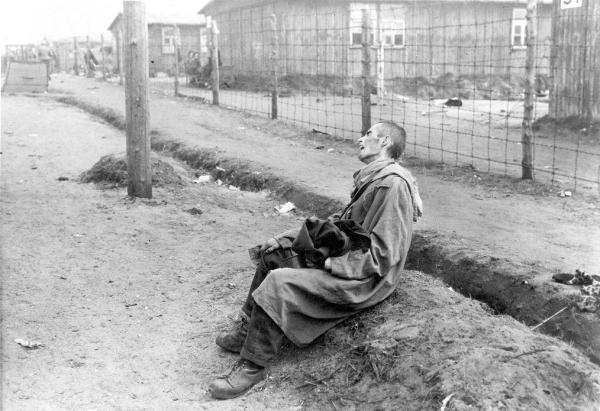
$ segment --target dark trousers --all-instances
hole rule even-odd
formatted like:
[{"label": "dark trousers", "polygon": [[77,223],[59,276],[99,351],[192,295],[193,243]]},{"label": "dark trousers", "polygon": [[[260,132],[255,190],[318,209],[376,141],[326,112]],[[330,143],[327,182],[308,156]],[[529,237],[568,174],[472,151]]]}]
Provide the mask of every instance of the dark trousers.
[{"label": "dark trousers", "polygon": [[240,354],[242,358],[246,359],[256,364],[264,367],[268,366],[277,354],[285,338],[284,334],[277,324],[273,321],[263,309],[255,303],[252,294],[260,285],[271,271],[278,268],[299,268],[304,266],[299,257],[290,249],[282,249],[280,248],[272,252],[261,255],[261,261],[258,265],[246,300],[242,308],[242,310],[249,320],[248,325],[248,333],[244,345]]}]

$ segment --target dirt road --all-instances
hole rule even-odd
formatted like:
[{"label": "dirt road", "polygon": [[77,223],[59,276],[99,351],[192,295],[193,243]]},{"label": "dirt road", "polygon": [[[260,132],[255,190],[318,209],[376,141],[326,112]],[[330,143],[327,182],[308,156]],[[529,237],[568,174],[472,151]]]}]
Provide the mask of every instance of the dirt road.
[{"label": "dirt road", "polygon": [[[522,157],[521,134],[523,101],[481,100],[463,100],[462,107],[446,107],[443,100],[432,101],[403,96],[387,96],[384,101],[385,105],[372,105],[372,119],[391,120],[403,125],[412,138],[408,148],[408,153],[436,161],[444,161],[449,164],[470,164],[481,170],[520,178]],[[534,145],[536,179],[543,182],[556,181],[573,187],[573,174],[582,179],[576,186],[582,192],[598,192],[598,159],[600,155],[600,146],[588,142],[594,138],[582,138],[577,142],[536,133]],[[302,127],[310,129],[314,128],[350,139],[358,139],[362,120],[360,96],[347,97],[323,94],[313,88],[312,92],[298,93],[279,99],[279,118]],[[269,118],[271,109],[271,94],[223,88],[220,92],[220,104]],[[212,101],[211,90],[180,86],[179,93],[188,96],[197,96]],[[548,111],[548,101],[535,101],[534,119],[542,118]],[[153,82],[154,89],[160,90],[171,96],[173,92],[172,79],[158,79],[170,81],[163,83]]]},{"label": "dirt road", "polygon": [[[186,185],[181,187],[156,188],[153,201],[131,201],[123,189],[102,191],[76,181],[79,174],[92,166],[102,154],[125,151],[124,136],[109,126],[93,121],[89,116],[58,104],[28,98],[3,98],[2,242],[3,250],[3,409],[164,409],[189,408],[208,401],[204,389],[209,378],[224,371],[233,359],[216,352],[211,332],[227,323],[242,295],[236,291],[251,270],[245,247],[287,227],[291,219],[273,216],[273,204],[260,193],[235,192],[215,186]],[[13,341],[17,338],[40,341],[44,348],[27,351]],[[196,206],[204,212],[198,216],[183,211]],[[294,397],[287,395],[284,404],[294,404]],[[68,177],[69,181],[58,181],[58,177]]]},{"label": "dirt road", "polygon": [[[434,231],[462,249],[526,264],[533,264],[548,268],[542,281],[549,281],[554,270],[573,272],[576,267],[589,272],[600,272],[600,203],[594,200],[586,201],[580,197],[560,198],[557,191],[550,196],[519,195],[510,185],[494,184],[489,187],[479,185],[480,173],[474,172],[468,175],[469,181],[454,181],[451,170],[440,174],[424,167],[411,168],[418,178],[427,211],[416,229]],[[213,148],[231,157],[249,160],[261,169],[284,177],[345,203],[352,184],[349,177],[360,165],[355,156],[354,148],[329,142],[306,138],[306,131],[288,126],[284,123],[246,115],[190,101],[153,94],[150,100],[151,126],[167,138],[180,141],[190,147]],[[56,75],[50,85],[53,91],[73,94],[79,100],[101,107],[107,107],[124,113],[124,96],[122,86],[66,75]]]}]

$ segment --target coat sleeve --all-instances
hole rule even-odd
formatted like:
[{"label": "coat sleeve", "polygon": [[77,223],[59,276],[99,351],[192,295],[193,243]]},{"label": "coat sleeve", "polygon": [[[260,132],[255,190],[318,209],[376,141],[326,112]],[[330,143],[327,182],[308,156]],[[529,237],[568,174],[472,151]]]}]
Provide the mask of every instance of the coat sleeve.
[{"label": "coat sleeve", "polygon": [[274,237],[276,241],[280,244],[281,247],[285,249],[287,248],[291,248],[294,240],[297,237],[299,230],[298,228],[293,228],[277,235]]},{"label": "coat sleeve", "polygon": [[366,214],[363,226],[370,234],[371,246],[369,250],[365,252],[359,250],[351,252],[339,257],[331,257],[331,273],[336,276],[351,279],[361,279],[376,275],[383,277],[394,267],[403,261],[408,251],[407,237],[412,234],[413,211],[412,198],[408,187],[405,181],[399,178],[395,178],[378,186],[375,193],[370,207]]}]

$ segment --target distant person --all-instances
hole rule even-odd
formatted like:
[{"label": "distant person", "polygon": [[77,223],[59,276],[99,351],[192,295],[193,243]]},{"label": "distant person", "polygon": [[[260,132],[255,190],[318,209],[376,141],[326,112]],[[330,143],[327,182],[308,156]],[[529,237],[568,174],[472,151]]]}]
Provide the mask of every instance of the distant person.
[{"label": "distant person", "polygon": [[306,346],[328,330],[351,316],[379,303],[388,297],[399,284],[413,233],[413,224],[422,213],[422,205],[414,177],[397,162],[405,149],[406,135],[405,130],[392,122],[376,123],[358,142],[359,150],[358,157],[365,165],[354,174],[354,187],[349,205],[339,214],[334,214],[326,220],[310,218],[299,228],[280,234],[269,240],[256,251],[257,268],[241,313],[241,320],[234,330],[217,335],[216,344],[225,350],[240,354],[240,359],[228,375],[216,379],[209,385],[209,393],[218,400],[239,396],[263,379],[285,339],[300,347]]},{"label": "distant person", "polygon": [[201,73],[202,66],[201,68],[200,54],[195,51],[191,50],[188,51],[184,65],[185,72],[188,79],[188,83],[191,85],[200,85],[201,82],[200,79],[202,72]]},{"label": "distant person", "polygon": [[[207,64],[202,68],[202,75],[205,79],[209,80],[212,76],[213,66],[212,58],[209,57],[208,60]],[[218,62],[218,66],[221,67],[223,64],[221,58],[221,54],[219,49],[218,51],[217,58]]]},{"label": "distant person", "polygon": [[50,47],[48,42],[44,41],[38,48],[37,52],[39,61],[45,63],[47,70],[48,81],[51,79],[51,75],[53,71],[54,61],[55,56],[53,51]]},{"label": "distant person", "polygon": [[87,48],[84,54],[84,59],[85,65],[88,75],[89,76],[93,76],[95,72],[96,68],[99,64],[99,63],[95,56],[90,48]]}]

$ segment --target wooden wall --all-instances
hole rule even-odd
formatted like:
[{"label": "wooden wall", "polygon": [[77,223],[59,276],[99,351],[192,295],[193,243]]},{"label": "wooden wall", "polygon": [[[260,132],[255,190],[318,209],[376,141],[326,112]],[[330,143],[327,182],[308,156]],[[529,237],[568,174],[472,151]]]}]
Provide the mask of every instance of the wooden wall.
[{"label": "wooden wall", "polygon": [[[508,76],[524,76],[526,50],[511,47],[512,11],[515,5],[507,4],[457,3],[451,4],[444,2],[426,7],[422,4],[412,3],[394,6],[401,8],[406,27],[405,47],[384,48],[384,66],[386,79],[402,77],[437,77],[446,73],[457,75],[489,74]],[[548,75],[549,69],[551,23],[549,7],[538,7],[538,46],[536,64],[538,72]],[[351,75],[360,75],[360,48],[352,48],[350,53]],[[371,53],[373,76],[376,65],[376,51],[374,47]]]},{"label": "wooden wall", "polygon": [[[148,24],[148,41],[150,64],[150,74],[152,75],[158,72],[173,74],[175,66],[175,53],[167,54],[163,53],[162,42],[162,27],[172,27],[172,25],[152,24]],[[201,26],[197,25],[178,25],[180,36],[182,57],[184,60],[189,50],[200,52],[201,48],[200,34]]]},{"label": "wooden wall", "polygon": [[217,20],[220,33],[221,56],[224,65],[234,65],[234,74],[266,74],[270,69],[269,60],[272,37],[270,17],[273,13],[277,17],[280,64],[280,74],[347,75],[348,39],[348,13],[340,9],[337,3],[324,1],[320,3],[298,2],[289,0],[265,4],[257,7],[244,7],[222,12],[212,17]]},{"label": "wooden wall", "polygon": [[596,0],[584,0],[582,8],[576,8],[561,10],[557,1],[554,6],[554,31],[553,35],[555,46],[552,58],[552,75],[555,85],[551,97],[549,114],[556,118],[563,118],[571,116],[576,116],[588,121],[595,120],[600,120],[600,2]]},{"label": "wooden wall", "polygon": [[[213,18],[217,20],[221,34],[220,38],[221,56],[225,65],[234,65],[234,74],[266,74],[270,69],[268,60],[271,37],[269,17],[273,12],[277,15],[279,27],[280,74],[334,75],[348,77],[359,77],[361,72],[361,48],[351,46],[350,21],[350,2],[324,0],[319,2],[283,0],[271,2],[253,2],[237,0],[240,5],[214,8]],[[467,3],[398,1],[389,3],[401,9],[400,14],[404,16],[406,38],[404,47],[385,48],[384,66],[386,79],[413,77],[436,77],[445,73],[462,74],[486,74],[524,76],[525,49],[512,49],[510,41],[513,4]],[[541,4],[538,8],[538,73],[549,74],[551,28],[551,6]],[[377,49],[371,48],[372,75],[376,74]],[[372,7],[386,2],[376,2]]]},{"label": "wooden wall", "polygon": [[[173,25],[167,25],[156,23],[148,24],[148,51],[150,62],[149,66],[150,76],[160,72],[171,74],[174,72],[175,64],[175,53],[164,54],[162,46],[162,27],[173,27]],[[182,58],[185,60],[187,52],[191,50],[201,52],[201,31],[205,26],[189,24],[191,25],[178,25],[180,36]],[[122,32],[122,19],[112,29],[114,41],[115,54],[117,48],[122,47],[122,44],[117,44],[119,37],[119,32]],[[122,49],[120,55],[122,59],[123,54]],[[181,64],[181,70],[183,70],[183,64]]]}]

